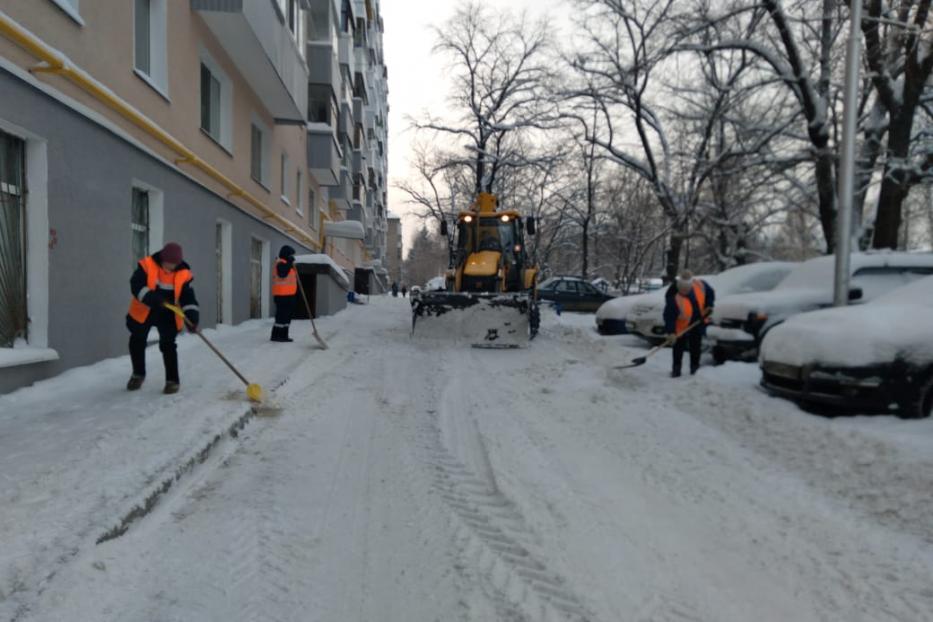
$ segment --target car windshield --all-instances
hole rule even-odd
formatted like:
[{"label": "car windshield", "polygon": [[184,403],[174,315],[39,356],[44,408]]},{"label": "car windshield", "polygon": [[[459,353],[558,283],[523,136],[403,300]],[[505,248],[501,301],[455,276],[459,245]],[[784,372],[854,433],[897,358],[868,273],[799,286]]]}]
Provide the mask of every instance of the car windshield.
[{"label": "car windshield", "polygon": [[776,289],[812,288],[831,287],[833,282],[835,261],[833,256],[826,256],[807,261],[797,267],[778,285]]},{"label": "car windshield", "polygon": [[917,304],[929,307],[933,307],[933,276],[929,276],[917,280],[910,284],[900,287],[880,296],[873,301],[872,304]]}]

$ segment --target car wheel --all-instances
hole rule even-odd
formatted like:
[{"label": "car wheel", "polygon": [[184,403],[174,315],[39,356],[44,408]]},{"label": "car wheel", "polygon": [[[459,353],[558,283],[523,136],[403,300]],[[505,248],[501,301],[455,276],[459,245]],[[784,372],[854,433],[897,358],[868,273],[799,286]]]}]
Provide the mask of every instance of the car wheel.
[{"label": "car wheel", "polygon": [[929,373],[924,380],[920,382],[915,392],[907,402],[903,404],[898,416],[903,419],[920,419],[933,416],[933,373]]}]

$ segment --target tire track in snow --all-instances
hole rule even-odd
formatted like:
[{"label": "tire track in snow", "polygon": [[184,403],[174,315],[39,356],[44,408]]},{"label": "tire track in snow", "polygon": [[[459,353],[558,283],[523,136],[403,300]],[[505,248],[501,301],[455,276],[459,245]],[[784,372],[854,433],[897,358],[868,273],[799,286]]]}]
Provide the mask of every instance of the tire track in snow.
[{"label": "tire track in snow", "polygon": [[426,457],[432,472],[434,489],[460,521],[456,540],[468,569],[477,569],[498,608],[512,618],[535,620],[593,620],[593,615],[560,574],[549,567],[544,556],[536,553],[536,537],[519,510],[499,489],[484,441],[470,409],[480,407],[463,386],[462,379],[470,376],[470,365],[459,365],[436,374],[447,379],[439,400],[439,410],[429,410],[424,432]]}]

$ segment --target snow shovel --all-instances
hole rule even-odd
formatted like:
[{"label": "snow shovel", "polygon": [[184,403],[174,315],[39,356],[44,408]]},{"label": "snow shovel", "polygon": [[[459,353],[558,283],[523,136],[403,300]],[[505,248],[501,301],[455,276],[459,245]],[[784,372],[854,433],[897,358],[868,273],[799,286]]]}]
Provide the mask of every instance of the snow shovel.
[{"label": "snow shovel", "polygon": [[644,365],[648,359],[664,348],[672,345],[678,340],[690,331],[704,322],[707,313],[704,313],[704,319],[691,324],[685,329],[672,338],[668,338],[664,342],[650,350],[645,356],[634,358],[628,365],[615,366],[614,369],[619,370],[628,369]]},{"label": "snow shovel", "polygon": [[165,307],[183,319],[185,323],[191,331],[198,335],[205,343],[229,368],[246,386],[246,392],[250,401],[257,403],[263,401],[263,390],[259,384],[249,382],[232,364],[186,317],[182,309],[175,305],[164,303]]},{"label": "snow shovel", "polygon": [[312,332],[313,336],[323,350],[328,350],[328,344],[323,339],[317,331],[310,305],[308,299],[301,283],[300,274],[297,278],[298,288],[311,322]]}]

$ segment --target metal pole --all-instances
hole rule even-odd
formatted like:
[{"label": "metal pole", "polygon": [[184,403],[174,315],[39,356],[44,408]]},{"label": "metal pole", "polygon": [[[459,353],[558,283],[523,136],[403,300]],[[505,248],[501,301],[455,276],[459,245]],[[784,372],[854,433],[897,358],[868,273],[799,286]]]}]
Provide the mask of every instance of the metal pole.
[{"label": "metal pole", "polygon": [[853,0],[850,4],[850,23],[845,78],[843,136],[840,157],[841,161],[838,184],[838,201],[835,263],[834,306],[846,306],[849,301],[850,269],[850,256],[853,233],[852,228],[854,185],[855,181],[855,144],[857,121],[857,103],[861,48],[860,31],[863,0]]}]

